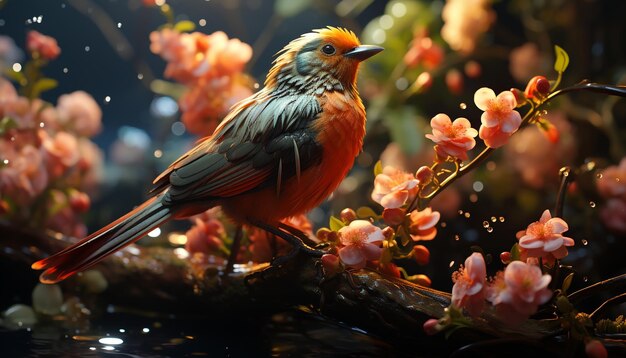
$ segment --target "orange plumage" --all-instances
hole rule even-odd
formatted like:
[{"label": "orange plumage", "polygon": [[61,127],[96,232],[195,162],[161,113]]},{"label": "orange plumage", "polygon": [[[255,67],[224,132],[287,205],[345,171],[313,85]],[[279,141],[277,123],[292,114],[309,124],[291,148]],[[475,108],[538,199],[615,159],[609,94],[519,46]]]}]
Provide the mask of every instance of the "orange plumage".
[{"label": "orange plumage", "polygon": [[360,45],[358,38],[350,30],[328,27],[303,35],[289,43],[279,54],[265,81],[265,87],[257,93],[235,105],[213,134],[201,141],[192,149],[177,160],[154,181],[153,197],[131,212],[74,245],[48,258],[32,264],[33,269],[46,269],[40,278],[42,282],[57,282],[96,263],[108,255],[137,240],[166,220],[191,216],[219,204],[236,222],[260,226],[275,225],[283,218],[303,213],[320,204],[336,188],[352,166],[354,159],[361,149],[365,128],[365,111],[356,88],[356,75],[361,61],[381,51],[379,47]]}]

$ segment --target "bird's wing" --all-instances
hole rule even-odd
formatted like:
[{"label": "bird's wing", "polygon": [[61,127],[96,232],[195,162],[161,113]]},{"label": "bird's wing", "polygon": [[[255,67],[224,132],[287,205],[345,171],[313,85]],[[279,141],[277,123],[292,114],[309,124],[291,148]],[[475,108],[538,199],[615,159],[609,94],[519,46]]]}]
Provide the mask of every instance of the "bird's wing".
[{"label": "bird's wing", "polygon": [[299,176],[304,169],[321,161],[322,149],[310,125],[318,116],[321,111],[321,107],[316,97],[301,95],[286,95],[278,97],[266,96],[261,99],[254,98],[235,108],[234,113],[228,116],[212,136],[202,141],[173,164],[155,180],[155,193],[169,187],[168,196],[172,202],[183,202],[233,196],[254,189],[274,185],[280,190],[280,183],[290,177]]}]

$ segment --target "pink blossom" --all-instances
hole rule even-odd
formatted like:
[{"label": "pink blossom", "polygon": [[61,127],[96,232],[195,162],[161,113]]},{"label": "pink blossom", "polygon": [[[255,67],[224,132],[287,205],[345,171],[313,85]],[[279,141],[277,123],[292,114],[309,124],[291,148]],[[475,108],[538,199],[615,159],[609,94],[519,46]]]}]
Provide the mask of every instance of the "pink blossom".
[{"label": "pink blossom", "polygon": [[436,236],[437,232],[436,224],[437,224],[440,218],[440,213],[431,209],[430,206],[421,211],[415,210],[410,214],[410,223],[409,227],[411,236],[414,241],[427,241],[432,240]]},{"label": "pink blossom", "polygon": [[425,34],[425,31],[417,31],[414,36],[410,48],[404,57],[405,64],[409,67],[414,67],[422,64],[426,69],[431,70],[436,68],[443,61],[444,55],[444,50],[435,42]]},{"label": "pink blossom", "polygon": [[91,137],[100,132],[101,126],[102,111],[91,95],[83,91],[76,91],[72,93],[60,96],[58,101],[57,108],[59,116],[59,121],[61,126],[81,136]]},{"label": "pink blossom", "polygon": [[426,137],[432,140],[437,144],[435,150],[439,156],[445,158],[449,156],[463,160],[467,160],[467,151],[471,150],[476,144],[474,138],[477,134],[477,131],[471,127],[471,123],[465,118],[457,118],[453,123],[446,114],[440,113],[431,119],[432,134],[426,134]]},{"label": "pink blossom", "polygon": [[58,132],[52,137],[45,135],[43,141],[43,146],[45,150],[46,156],[47,167],[51,177],[60,177],[68,169],[77,164],[79,159],[78,144],[76,137],[66,132]]},{"label": "pink blossom", "polygon": [[611,198],[605,202],[603,206],[600,211],[600,217],[602,221],[607,228],[616,233],[622,234],[626,233],[626,200],[619,198]]},{"label": "pink blossom", "polygon": [[217,254],[222,246],[222,241],[225,235],[225,230],[221,222],[215,218],[209,218],[204,220],[199,217],[194,217],[194,225],[186,232],[187,240],[184,248],[190,253]]},{"label": "pink blossom", "polygon": [[458,307],[466,309],[470,315],[477,316],[481,313],[484,307],[485,297],[486,266],[482,254],[478,253],[474,253],[465,260],[465,266],[461,266],[460,270],[453,273],[452,278],[454,285],[452,289],[452,303]]},{"label": "pink blossom", "polygon": [[346,266],[358,269],[365,267],[366,261],[379,260],[383,250],[379,247],[379,243],[383,241],[384,237],[382,230],[366,220],[354,220],[347,226],[345,226],[338,231],[340,242],[343,247],[339,249],[338,254],[341,260]]},{"label": "pink blossom", "polygon": [[180,33],[174,30],[166,28],[159,31],[155,31],[150,34],[151,43],[150,47],[152,52],[161,55],[168,63],[165,72],[166,77],[175,79],[181,83],[188,84],[202,77],[209,78],[215,78],[232,75],[241,71],[252,55],[251,47],[237,39],[228,39],[225,33],[219,31],[209,35],[198,32],[190,33]]},{"label": "pink blossom", "polygon": [[626,157],[623,157],[618,166],[610,166],[602,171],[602,177],[597,179],[596,183],[598,191],[603,198],[611,198],[618,197],[626,200]]},{"label": "pink blossom", "polygon": [[[533,188],[539,189],[544,188],[548,185],[558,185],[559,177],[558,178],[559,169],[564,165],[572,162],[577,151],[575,137],[572,133],[572,127],[565,114],[559,110],[552,110],[544,118],[554,125],[562,135],[558,142],[553,142],[534,126],[528,126],[520,129],[510,139],[509,145],[503,148],[505,161],[516,171],[516,175],[522,179],[523,183]],[[507,141],[508,136],[504,134],[504,142]]]},{"label": "pink blossom", "polygon": [[371,195],[372,199],[387,209],[395,209],[401,207],[414,198],[417,193],[419,181],[411,174],[390,166],[385,166],[382,173],[377,175],[374,181],[374,189]]},{"label": "pink blossom", "polygon": [[537,74],[547,73],[549,69],[549,61],[546,55],[541,52],[536,44],[529,42],[511,50],[509,57],[509,70],[514,79],[520,83],[525,83]]},{"label": "pink blossom", "polygon": [[2,197],[9,197],[20,205],[27,205],[31,203],[33,199],[43,192],[48,183],[48,177],[41,151],[29,143],[18,150],[3,151],[0,155],[4,157],[0,165],[0,193]]},{"label": "pink blossom", "polygon": [[252,92],[249,87],[245,85],[246,79],[241,75],[236,75],[232,77],[222,77],[216,78],[200,79],[191,86],[179,99],[179,103],[182,114],[181,119],[187,130],[191,133],[203,136],[211,135],[221,120],[232,106],[239,101],[250,96]]},{"label": "pink blossom", "polygon": [[566,247],[574,245],[574,240],[568,237],[564,237],[562,233],[568,230],[568,225],[563,219],[556,217],[552,218],[549,210],[545,210],[542,215],[539,221],[531,223],[524,232],[522,232],[519,238],[519,246],[527,251],[528,257],[542,257],[547,263],[551,263],[556,259],[560,259],[566,256],[568,252]]},{"label": "pink blossom", "polygon": [[488,30],[491,24],[495,19],[495,14],[490,7],[491,1],[487,0],[447,0],[442,11],[442,17],[444,24],[441,30],[441,36],[449,45],[454,50],[466,54],[474,51],[477,42],[480,36]]},{"label": "pink blossom", "polygon": [[497,313],[504,322],[512,326],[519,324],[537,311],[538,306],[547,302],[552,296],[552,292],[547,287],[551,280],[551,276],[547,274],[543,275],[540,268],[533,264],[526,263],[519,261],[513,261],[506,268],[504,273],[499,272],[489,285],[487,292],[487,299],[495,305]]},{"label": "pink blossom", "polygon": [[61,51],[58,45],[56,40],[52,37],[44,35],[36,31],[32,30],[27,33],[26,46],[29,52],[30,52],[36,56],[40,56],[47,60],[52,60],[58,57]]},{"label": "pink blossom", "polygon": [[487,146],[494,148],[504,145],[508,139],[519,127],[522,121],[521,116],[516,110],[517,102],[514,94],[510,91],[505,91],[501,93],[496,97],[495,92],[489,88],[483,87],[476,91],[474,97],[474,101],[477,107],[485,112],[481,115],[481,126],[479,130],[479,137],[484,140]]}]

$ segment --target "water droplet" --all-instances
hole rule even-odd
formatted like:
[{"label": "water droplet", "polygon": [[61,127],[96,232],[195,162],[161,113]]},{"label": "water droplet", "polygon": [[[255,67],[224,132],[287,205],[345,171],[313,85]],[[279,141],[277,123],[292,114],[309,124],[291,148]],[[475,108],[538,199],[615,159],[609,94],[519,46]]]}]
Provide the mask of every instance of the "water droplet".
[{"label": "water droplet", "polygon": [[84,52],[89,52],[90,50],[90,46],[85,46],[84,50],[86,51]]},{"label": "water droplet", "polygon": [[588,281],[588,277],[587,276],[583,276],[583,281],[586,282]]},{"label": "water droplet", "polygon": [[465,109],[467,108],[467,104],[465,103],[460,103],[459,107],[461,108],[459,109]]},{"label": "water droplet", "polygon": [[620,182],[620,178],[616,177],[615,180],[616,182]]},{"label": "water droplet", "polygon": [[463,213],[463,210],[458,210],[458,214],[461,215],[463,215],[464,211]]},{"label": "water droplet", "polygon": [[469,198],[470,202],[475,203],[478,201],[478,195],[474,193],[470,194]]},{"label": "water droplet", "polygon": [[582,239],[581,242],[583,245],[584,246],[588,245],[588,241],[586,239]]},{"label": "water droplet", "polygon": [[66,67],[64,68],[63,69],[63,73],[66,73],[66,75],[69,71],[70,70]]},{"label": "water droplet", "polygon": [[502,216],[500,216],[499,219],[500,222],[505,222],[505,218]]},{"label": "water droplet", "polygon": [[141,80],[143,79],[144,75],[142,73],[138,73],[137,76],[138,79]]},{"label": "water droplet", "polygon": [[484,228],[488,228],[490,225],[488,221],[483,221],[482,225],[483,225]]},{"label": "water droplet", "polygon": [[447,225],[447,223],[445,222],[441,222],[440,226],[443,228],[445,228]]},{"label": "water droplet", "polygon": [[199,25],[202,27],[206,26],[207,22],[206,19],[200,19],[199,21]]},{"label": "water droplet", "polygon": [[45,127],[45,123],[44,122],[40,122],[39,125],[40,128],[44,128]]},{"label": "water droplet", "polygon": [[590,201],[589,203],[590,207],[595,208],[596,204],[594,201]]},{"label": "water droplet", "polygon": [[106,96],[104,100],[105,100],[106,103],[109,103],[111,101],[111,97],[110,96]]},{"label": "water droplet", "polygon": [[492,216],[491,219],[491,221],[495,223],[497,220],[498,219],[494,216]]},{"label": "water droplet", "polygon": [[542,115],[544,116],[548,114],[548,111],[546,110],[542,110],[541,112],[541,116]]},{"label": "water droplet", "polygon": [[22,67],[20,63],[14,63],[12,66],[13,71],[16,72],[20,72],[22,69]]},{"label": "water droplet", "polygon": [[603,177],[603,174],[601,173],[597,173],[596,176],[599,180],[600,179]]},{"label": "water droplet", "polygon": [[153,154],[155,158],[161,158],[163,153],[162,154],[162,150],[158,149],[156,149]]},{"label": "water droplet", "polygon": [[144,333],[149,333],[150,331],[150,329],[148,328],[143,328],[142,331]]},{"label": "water droplet", "polygon": [[458,234],[454,236],[455,241],[459,241],[460,240],[460,236]]},{"label": "water droplet", "polygon": [[117,28],[122,28],[122,23],[120,22],[117,23]]},{"label": "water droplet", "polygon": [[464,215],[465,218],[470,218],[471,215],[470,212],[465,212]]},{"label": "water droplet", "polygon": [[454,266],[455,262],[453,259],[449,264],[449,267],[452,268]]},{"label": "water droplet", "polygon": [[486,229],[488,233],[489,231],[489,233],[493,232],[494,228],[493,230],[493,227],[487,227]]},{"label": "water droplet", "polygon": [[121,333],[125,333],[127,331],[124,329],[119,329],[120,334]]}]

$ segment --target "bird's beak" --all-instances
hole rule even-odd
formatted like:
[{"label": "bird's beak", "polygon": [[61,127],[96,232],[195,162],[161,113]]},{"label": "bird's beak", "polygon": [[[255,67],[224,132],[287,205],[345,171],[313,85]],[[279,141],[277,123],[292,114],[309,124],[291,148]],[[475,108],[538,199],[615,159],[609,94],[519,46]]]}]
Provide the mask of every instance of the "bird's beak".
[{"label": "bird's beak", "polygon": [[384,50],[384,48],[378,46],[368,45],[361,45],[354,48],[343,54],[343,56],[349,58],[355,59],[359,61],[363,61],[380,52]]}]

